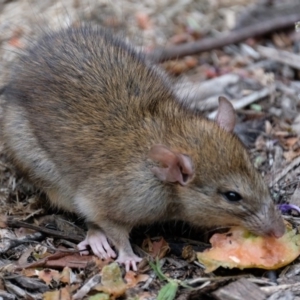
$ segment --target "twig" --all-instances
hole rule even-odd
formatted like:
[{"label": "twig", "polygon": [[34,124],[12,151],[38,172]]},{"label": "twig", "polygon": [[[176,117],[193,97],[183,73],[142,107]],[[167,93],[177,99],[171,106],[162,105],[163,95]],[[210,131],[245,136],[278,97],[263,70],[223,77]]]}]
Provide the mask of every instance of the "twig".
[{"label": "twig", "polygon": [[18,228],[22,227],[31,229],[40,232],[44,233],[44,234],[58,238],[69,240],[78,243],[82,241],[83,237],[76,235],[72,234],[74,235],[69,234],[67,235],[59,231],[53,230],[43,227],[38,226],[36,225],[21,221],[12,217],[6,217],[5,221],[4,219],[3,221],[4,218],[5,217],[1,216],[1,221],[5,223],[7,227]]},{"label": "twig", "polygon": [[282,291],[288,291],[295,292],[299,293],[300,288],[300,284],[298,281],[297,283],[291,284],[286,284],[275,286],[263,287],[259,288],[268,296],[269,296],[275,293],[275,292]]},{"label": "twig", "polygon": [[1,241],[0,250],[0,254],[6,253],[8,250],[16,247],[22,244],[36,242],[41,241],[44,237],[44,235],[43,234],[39,232],[35,232],[34,234],[28,235],[22,238],[18,239],[2,238]]},{"label": "twig", "polygon": [[78,290],[77,291],[73,297],[74,300],[79,299],[83,299],[84,296],[94,287],[101,282],[101,276],[100,274],[96,274],[91,278]]},{"label": "twig", "polygon": [[272,48],[268,47],[258,46],[257,49],[260,54],[265,57],[284,64],[297,69],[300,70],[300,60],[299,55],[297,55],[287,51],[279,50]]},{"label": "twig", "polygon": [[220,35],[220,37],[214,38],[205,38],[199,41],[188,43],[181,45],[175,46],[168,48],[163,48],[155,49],[147,55],[149,59],[155,62],[162,62],[168,60],[179,58],[187,55],[191,55],[210,50],[214,49],[221,48],[227,45],[237,43],[247,39],[247,38],[259,36],[264,35],[271,32],[288,28],[294,26],[295,22],[300,21],[300,12],[295,14],[282,16],[273,18],[273,19],[251,25],[241,29],[224,34]]}]

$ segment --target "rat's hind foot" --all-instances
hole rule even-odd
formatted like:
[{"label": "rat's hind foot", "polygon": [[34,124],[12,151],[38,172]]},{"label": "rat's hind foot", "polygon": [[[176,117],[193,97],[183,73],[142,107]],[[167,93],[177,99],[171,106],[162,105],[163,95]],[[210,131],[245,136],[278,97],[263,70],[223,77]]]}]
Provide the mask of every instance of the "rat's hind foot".
[{"label": "rat's hind foot", "polygon": [[82,242],[77,245],[78,249],[80,250],[82,255],[88,255],[88,250],[86,250],[88,245],[90,246],[94,254],[100,258],[104,259],[111,258],[115,258],[116,254],[114,250],[113,250],[108,242],[106,235],[99,229],[96,230],[92,229],[88,231],[86,238]]},{"label": "rat's hind foot", "polygon": [[127,253],[124,251],[120,250],[119,252],[118,259],[115,261],[117,262],[125,265],[126,272],[130,270],[131,268],[133,271],[137,271],[137,263],[141,261],[143,259],[135,255],[131,250],[131,253]]}]

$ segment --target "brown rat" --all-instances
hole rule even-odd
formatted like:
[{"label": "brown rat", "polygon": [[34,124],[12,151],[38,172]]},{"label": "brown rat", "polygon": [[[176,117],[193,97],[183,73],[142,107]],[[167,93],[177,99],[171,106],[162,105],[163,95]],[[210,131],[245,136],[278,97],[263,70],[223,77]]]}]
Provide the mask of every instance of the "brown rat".
[{"label": "brown rat", "polygon": [[270,197],[268,189],[261,177],[252,165],[245,149],[239,140],[232,132],[235,122],[234,110],[229,101],[221,97],[216,122],[207,120],[177,100],[167,76],[145,60],[144,56],[118,38],[103,30],[83,26],[76,29],[72,28],[49,34],[40,39],[17,63],[9,83],[3,92],[5,103],[2,125],[3,137],[7,152],[22,171],[28,174],[35,184],[45,191],[53,204],[84,217],[90,226],[86,239],[78,247],[83,251],[88,244],[99,257],[117,257],[110,243],[118,250],[118,261],[134,269],[140,258],[133,253],[128,238],[132,226],[176,219],[186,221],[197,226],[216,226],[241,225],[260,235],[271,235],[279,237],[284,233],[284,224]]}]

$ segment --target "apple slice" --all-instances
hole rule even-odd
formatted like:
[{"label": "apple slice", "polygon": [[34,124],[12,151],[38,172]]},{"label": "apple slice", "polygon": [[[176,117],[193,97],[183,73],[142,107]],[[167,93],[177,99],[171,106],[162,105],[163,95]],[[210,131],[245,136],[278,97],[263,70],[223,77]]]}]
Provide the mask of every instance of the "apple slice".
[{"label": "apple slice", "polygon": [[213,271],[219,267],[244,269],[245,268],[259,268],[271,270],[280,268],[288,264],[297,258],[300,254],[300,234],[296,234],[296,230],[292,228],[291,224],[287,223],[286,226],[286,233],[280,238],[256,236],[245,229],[241,227],[232,227],[227,233],[217,233],[212,236],[210,240],[212,247],[202,252],[197,252],[197,258],[206,268],[205,272],[208,273]]}]

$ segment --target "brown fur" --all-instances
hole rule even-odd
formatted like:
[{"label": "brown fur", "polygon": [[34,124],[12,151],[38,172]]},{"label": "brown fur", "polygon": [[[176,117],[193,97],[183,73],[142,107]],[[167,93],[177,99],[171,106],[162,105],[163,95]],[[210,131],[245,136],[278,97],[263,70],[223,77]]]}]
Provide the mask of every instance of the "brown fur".
[{"label": "brown fur", "polygon": [[[237,137],[188,109],[188,107],[177,102],[167,77],[145,60],[143,56],[126,44],[103,30],[81,27],[46,35],[18,62],[4,94],[6,102],[3,123],[3,135],[7,150],[18,167],[29,175],[34,182],[47,193],[51,202],[66,210],[75,212],[102,229],[118,248],[128,248],[128,233],[134,225],[174,219],[180,219],[199,226],[209,226],[242,225],[261,235],[277,232],[283,233],[283,223],[270,197],[268,190],[261,177],[251,164],[247,152]],[[150,170],[156,164],[148,156],[151,146],[161,144],[175,151],[189,156],[193,164],[194,177],[185,187],[177,183],[161,182]],[[244,198],[238,202],[227,202],[222,194],[228,191],[238,192]]]}]

